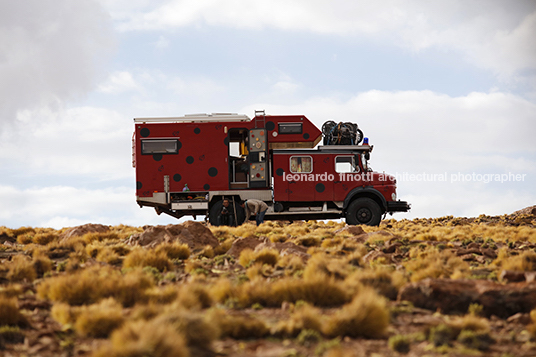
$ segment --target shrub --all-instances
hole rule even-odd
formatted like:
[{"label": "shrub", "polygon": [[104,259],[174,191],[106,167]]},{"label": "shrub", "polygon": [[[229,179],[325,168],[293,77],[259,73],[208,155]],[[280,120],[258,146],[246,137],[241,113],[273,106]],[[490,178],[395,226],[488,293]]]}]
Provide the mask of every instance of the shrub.
[{"label": "shrub", "polygon": [[462,330],[458,336],[457,341],[469,348],[483,351],[487,351],[491,345],[494,341],[491,337],[488,332],[467,330]]},{"label": "shrub", "polygon": [[191,283],[182,286],[179,291],[177,303],[185,308],[190,309],[202,309],[207,308],[213,305],[213,299],[206,287],[198,283]]},{"label": "shrub", "polygon": [[149,303],[158,304],[167,304],[171,303],[177,299],[178,293],[178,289],[172,285],[168,285],[164,287],[154,287],[146,292],[148,299]]},{"label": "shrub", "polygon": [[81,308],[81,310],[76,319],[75,328],[80,335],[88,337],[103,338],[108,337],[111,332],[122,325],[124,320],[122,313],[122,306],[112,298],[103,300],[100,303]]},{"label": "shrub", "polygon": [[58,239],[58,234],[56,233],[37,233],[33,238],[33,243],[35,243],[41,245],[46,245],[53,241]]},{"label": "shrub", "polygon": [[5,326],[0,326],[0,347],[2,346],[2,342],[11,343],[15,344],[18,343],[23,343],[24,341],[24,334],[19,330],[21,329],[17,326],[11,326],[3,325]]},{"label": "shrub", "polygon": [[532,339],[535,340],[536,338],[536,309],[533,309],[530,313],[530,315],[532,323],[527,326],[527,329]]},{"label": "shrub", "polygon": [[348,290],[356,293],[360,288],[363,285],[372,287],[378,293],[392,300],[396,300],[399,288],[404,284],[405,280],[403,274],[397,271],[393,271],[392,269],[381,267],[376,267],[378,268],[360,270],[356,271],[346,278],[344,283]]},{"label": "shrub", "polygon": [[52,262],[47,256],[41,253],[40,253],[36,255],[35,254],[32,261],[33,267],[36,273],[37,277],[43,277],[44,274],[52,270],[53,263]]},{"label": "shrub", "polygon": [[279,258],[279,253],[276,249],[265,248],[257,252],[255,252],[248,248],[242,251],[239,258],[239,264],[246,268],[255,263],[266,264],[273,266],[276,265]]},{"label": "shrub", "polygon": [[213,309],[207,312],[207,317],[218,329],[220,338],[230,337],[234,339],[261,338],[269,334],[269,330],[264,322],[255,317],[244,314],[242,315],[233,315],[228,313],[221,309]]},{"label": "shrub", "polygon": [[305,266],[305,265],[302,258],[298,256],[291,254],[281,257],[278,261],[278,266],[284,268],[285,270],[285,274],[288,275],[292,275],[299,271],[303,270]]},{"label": "shrub", "polygon": [[315,254],[310,258],[304,271],[303,276],[305,280],[312,279],[316,279],[319,277],[331,278],[340,279],[344,279],[351,271],[351,267],[342,260],[338,259],[331,258],[324,254]]},{"label": "shrub", "polygon": [[24,316],[20,312],[17,305],[17,300],[13,298],[8,298],[0,296],[0,317],[1,325],[15,326],[24,327],[28,326],[28,322]]},{"label": "shrub", "polygon": [[182,309],[174,311],[168,309],[167,312],[155,318],[155,322],[174,327],[176,332],[184,337],[185,341],[188,346],[203,347],[207,348],[218,335],[218,330],[213,321],[208,322],[200,313],[193,312]]},{"label": "shrub", "polygon": [[185,344],[183,336],[176,332],[175,328],[169,324],[163,323],[160,321],[145,321],[141,320],[126,324],[121,328],[112,333],[110,343],[97,350],[92,357],[138,357],[142,356],[161,357],[166,357],[170,356],[179,357],[189,357],[189,352]]},{"label": "shrub", "polygon": [[32,262],[26,257],[22,255],[18,255],[13,257],[12,261],[8,263],[9,270],[7,274],[7,278],[11,281],[15,282],[24,281],[31,282],[36,279],[37,275]]},{"label": "shrub", "polygon": [[382,336],[389,324],[389,312],[386,304],[386,300],[377,294],[374,290],[367,288],[359,292],[352,302],[344,306],[335,314],[329,318],[325,327],[324,333],[328,336],[334,337],[339,336],[359,337],[376,338]]},{"label": "shrub", "polygon": [[49,278],[39,285],[37,290],[38,294],[41,298],[47,298],[53,301],[60,302],[64,302],[71,305],[77,305],[92,304],[97,302],[104,298],[113,297],[124,306],[128,307],[139,301],[146,301],[147,297],[146,290],[154,285],[153,280],[145,274],[136,270],[123,275],[119,272],[107,267],[100,268],[96,267],[66,275]]},{"label": "shrub", "polygon": [[451,251],[447,250],[439,251],[432,247],[430,247],[421,252],[418,248],[412,248],[410,251],[411,260],[403,264],[408,272],[411,274],[411,281],[414,282],[427,278],[448,278],[455,274],[458,277],[462,277],[468,275],[469,269],[469,265],[460,258],[454,255]]},{"label": "shrub", "polygon": [[429,337],[429,341],[435,345],[436,347],[445,345],[449,345],[451,341],[457,337],[457,333],[449,326],[445,324],[440,324],[430,329]]},{"label": "shrub", "polygon": [[189,246],[186,244],[182,244],[178,242],[174,242],[170,243],[165,243],[158,245],[155,250],[157,254],[163,252],[171,259],[182,259],[180,260],[188,259],[191,253]]},{"label": "shrub", "polygon": [[522,254],[514,256],[509,257],[502,262],[502,268],[506,270],[527,271],[536,271],[536,252],[532,251],[524,251]]},{"label": "shrub", "polygon": [[289,337],[296,337],[303,331],[314,331],[318,334],[321,330],[322,324],[321,319],[322,313],[319,309],[305,303],[304,305],[297,307],[288,320],[279,322],[275,329],[274,334]]},{"label": "shrub", "polygon": [[410,339],[406,336],[400,335],[396,335],[389,338],[388,343],[389,348],[397,352],[406,354],[410,351],[410,347],[411,343]]},{"label": "shrub", "polygon": [[96,256],[96,260],[100,262],[102,262],[113,265],[121,263],[121,258],[113,249],[109,247],[106,247],[101,250],[100,250]]},{"label": "shrub", "polygon": [[116,233],[112,231],[107,231],[109,232],[89,232],[83,235],[82,238],[86,243],[91,243],[96,241],[101,242],[105,240],[119,240],[119,235]]},{"label": "shrub", "polygon": [[150,266],[155,268],[162,272],[163,271],[169,271],[173,269],[173,265],[169,259],[166,253],[162,252],[163,251],[157,252],[153,250],[149,250],[142,248],[134,248],[125,258],[123,262],[123,267],[130,268]]}]

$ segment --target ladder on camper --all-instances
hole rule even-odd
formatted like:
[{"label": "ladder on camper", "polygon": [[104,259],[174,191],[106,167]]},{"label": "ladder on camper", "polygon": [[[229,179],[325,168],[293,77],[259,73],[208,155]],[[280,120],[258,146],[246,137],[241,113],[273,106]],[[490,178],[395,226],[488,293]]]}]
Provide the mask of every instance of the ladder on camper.
[{"label": "ladder on camper", "polygon": [[[265,110],[255,110],[255,128],[265,128],[266,123],[265,116]],[[261,124],[263,125],[260,125]]]}]

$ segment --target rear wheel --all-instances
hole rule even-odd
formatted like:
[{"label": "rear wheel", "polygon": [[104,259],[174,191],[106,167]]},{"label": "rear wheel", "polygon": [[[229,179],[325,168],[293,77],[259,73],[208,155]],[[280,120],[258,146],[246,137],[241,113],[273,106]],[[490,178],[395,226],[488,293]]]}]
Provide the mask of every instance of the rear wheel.
[{"label": "rear wheel", "polygon": [[[228,225],[226,222],[222,222],[222,219],[220,218],[223,207],[223,200],[219,200],[211,208],[209,214],[209,223],[214,226]],[[236,211],[236,216],[235,214],[235,210],[232,200],[229,204],[228,208],[227,208],[232,217],[232,222],[229,222],[229,225],[235,226],[241,225],[244,221],[245,217],[245,213],[243,208],[235,201]]]},{"label": "rear wheel", "polygon": [[363,224],[373,226],[378,226],[381,220],[381,211],[380,207],[377,202],[372,199],[364,197],[365,198],[359,198],[351,202],[347,209],[346,220],[347,223],[353,225],[358,225]]}]

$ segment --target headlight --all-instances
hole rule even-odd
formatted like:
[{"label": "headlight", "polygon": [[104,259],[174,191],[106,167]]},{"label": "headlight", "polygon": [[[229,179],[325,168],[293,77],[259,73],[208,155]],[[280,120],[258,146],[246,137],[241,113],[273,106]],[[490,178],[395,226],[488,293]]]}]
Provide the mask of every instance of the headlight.
[{"label": "headlight", "polygon": [[391,196],[393,201],[396,201],[397,195],[396,197],[396,193],[392,193],[392,195]]}]

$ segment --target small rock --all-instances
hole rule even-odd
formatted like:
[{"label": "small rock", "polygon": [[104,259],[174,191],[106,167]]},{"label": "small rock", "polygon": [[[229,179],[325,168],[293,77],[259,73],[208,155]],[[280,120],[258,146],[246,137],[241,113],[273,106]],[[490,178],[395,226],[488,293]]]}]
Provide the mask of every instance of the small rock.
[{"label": "small rock", "polygon": [[514,323],[516,323],[526,325],[530,324],[532,322],[530,316],[530,314],[526,313],[517,313],[507,318],[507,322]]},{"label": "small rock", "polygon": [[60,241],[63,241],[69,238],[78,236],[82,236],[88,233],[106,233],[110,231],[110,227],[100,224],[85,224],[80,226],[70,228],[59,235]]},{"label": "small rock", "polygon": [[335,235],[340,234],[345,234],[354,236],[358,236],[365,233],[365,232],[362,227],[358,226],[348,225],[335,231],[334,232]]},{"label": "small rock", "polygon": [[244,238],[240,238],[234,241],[231,247],[227,253],[227,254],[237,258],[239,257],[241,252],[245,249],[249,249],[254,250],[259,244],[263,243],[260,239],[252,237],[248,237]]}]

